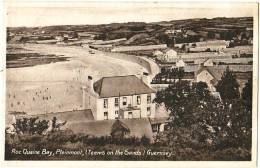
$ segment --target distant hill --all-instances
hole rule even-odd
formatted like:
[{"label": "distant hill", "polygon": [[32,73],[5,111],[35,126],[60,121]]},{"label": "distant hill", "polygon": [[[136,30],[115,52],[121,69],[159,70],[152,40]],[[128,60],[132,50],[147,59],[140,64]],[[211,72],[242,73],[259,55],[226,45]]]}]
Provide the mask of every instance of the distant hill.
[{"label": "distant hill", "polygon": [[[253,27],[253,18],[249,17],[231,18],[220,17],[218,18],[209,19],[203,18],[177,20],[165,21],[149,23],[141,22],[116,23],[96,25],[61,25],[55,26],[33,27],[8,27],[7,30],[9,33],[18,34],[43,34],[54,35],[59,31],[89,32],[95,32],[99,34],[95,39],[102,40],[112,40],[122,38],[127,38],[126,45],[137,44],[144,43],[155,44],[162,41],[164,42],[171,41],[172,37],[170,36],[161,38],[165,33],[165,31],[173,29],[178,30],[180,29],[185,30],[191,30],[195,32],[200,31],[205,28],[215,28],[219,30],[230,29],[235,29],[240,27],[251,28]],[[183,42],[188,40],[181,34],[174,35],[176,40]]]}]

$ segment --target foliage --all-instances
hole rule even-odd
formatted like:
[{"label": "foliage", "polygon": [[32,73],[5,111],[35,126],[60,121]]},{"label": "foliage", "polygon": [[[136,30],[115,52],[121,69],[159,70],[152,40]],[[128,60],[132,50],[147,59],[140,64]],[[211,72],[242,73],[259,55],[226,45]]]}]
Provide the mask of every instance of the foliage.
[{"label": "foliage", "polygon": [[253,92],[252,83],[252,74],[249,79],[248,80],[248,81],[245,85],[245,86],[242,91],[242,99],[246,101],[249,108],[251,109],[252,107],[252,90]]},{"label": "foliage", "polygon": [[221,80],[217,83],[216,90],[220,93],[222,100],[226,101],[234,99],[238,99],[240,96],[239,89],[239,85],[236,79],[236,77],[232,71],[231,71],[228,66],[222,77],[221,76]]},{"label": "foliage", "polygon": [[46,130],[48,129],[48,122],[50,121],[42,120],[38,120],[38,117],[33,117],[31,118],[21,118],[16,119],[16,123],[14,125],[15,130],[17,134],[41,134]]},{"label": "foliage", "polygon": [[174,37],[167,34],[161,33],[159,34],[158,34],[156,38],[158,39],[160,43],[165,44],[167,44],[168,47],[173,47],[174,45]]},{"label": "foliage", "polygon": [[[5,155],[5,159],[10,160],[136,160],[179,160],[177,161],[188,160],[190,161],[195,160],[217,160],[215,161],[224,160],[251,160],[251,155],[250,150],[243,148],[229,148],[213,150],[209,148],[193,148],[185,146],[184,144],[182,148],[171,146],[167,144],[163,145],[158,143],[152,144],[142,144],[140,139],[134,137],[125,139],[119,143],[115,141],[110,141],[113,139],[110,137],[96,137],[80,134],[75,134],[69,131],[64,132],[58,131],[52,133],[51,131],[49,135],[17,135],[12,139],[16,139],[15,141],[11,141],[11,138],[6,134]],[[58,149],[74,151],[72,150],[80,150],[84,151],[88,150],[99,151],[114,151],[118,150],[123,151],[127,150],[130,151],[144,151],[151,148],[151,151],[167,151],[172,153],[171,157],[162,156],[158,155],[142,155],[138,156],[130,155],[113,156],[103,155],[95,155],[93,156],[89,155],[85,155],[84,157],[76,155],[55,155],[51,157],[44,155],[15,155],[10,153],[14,148],[18,150],[24,150],[22,149],[33,150],[37,150],[46,149],[54,152]],[[179,136],[184,137],[187,135],[182,135],[181,129],[178,133],[178,138]],[[61,139],[55,142],[55,139],[61,135]],[[35,139],[37,137],[38,141],[35,144]],[[183,132],[190,132],[187,129]],[[51,137],[52,134],[55,134],[55,136]],[[19,138],[15,137],[19,136]]]},{"label": "foliage", "polygon": [[163,67],[164,68],[162,68],[160,73],[156,75],[152,81],[152,83],[168,83],[173,84],[177,82],[175,81],[179,81],[184,78],[185,72],[183,68],[175,68],[167,69]]},{"label": "foliage", "polygon": [[171,147],[176,147],[180,149],[185,148],[193,148],[209,147],[213,149],[217,149],[219,148],[224,149],[228,147],[242,147],[250,149],[251,147],[252,110],[247,108],[245,100],[238,99],[234,99],[228,104],[223,104],[220,100],[213,97],[209,91],[206,84],[202,82],[190,84],[186,81],[180,81],[162,91],[158,92],[154,102],[160,104],[164,104],[166,108],[170,111],[172,122],[169,123],[170,129],[164,133],[166,135],[161,135],[155,140],[160,144],[166,144]]},{"label": "foliage", "polygon": [[52,132],[59,130],[61,130],[59,129],[67,123],[66,121],[65,121],[61,123],[57,123],[57,118],[55,117],[53,117],[52,122]]},{"label": "foliage", "polygon": [[[17,118],[15,123],[12,124],[14,129],[14,133],[17,134],[38,134],[40,135],[46,133],[49,127],[49,122],[51,121],[45,120],[40,120],[39,117],[32,117],[26,118],[28,117],[24,117],[22,118]],[[51,126],[51,130],[52,132],[60,130],[60,128],[66,124],[66,120],[65,122],[58,123],[56,117],[53,117]],[[6,131],[11,128],[8,127]]]}]

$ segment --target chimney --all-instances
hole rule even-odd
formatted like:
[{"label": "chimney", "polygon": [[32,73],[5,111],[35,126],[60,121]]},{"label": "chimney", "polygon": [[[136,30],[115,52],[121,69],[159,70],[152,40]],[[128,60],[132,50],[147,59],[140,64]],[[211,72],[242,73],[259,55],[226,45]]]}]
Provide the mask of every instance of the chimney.
[{"label": "chimney", "polygon": [[95,90],[93,88],[93,83],[92,76],[88,76],[87,84],[82,86],[82,108],[85,109],[86,109],[86,102],[87,104],[86,100],[87,101],[86,97]]},{"label": "chimney", "polygon": [[90,91],[94,91],[93,86],[93,81],[92,76],[88,76],[87,87]]},{"label": "chimney", "polygon": [[147,85],[150,87],[151,87],[150,82],[151,84],[150,78],[151,77],[149,77],[147,72],[143,72],[143,74],[141,76],[142,81]]}]

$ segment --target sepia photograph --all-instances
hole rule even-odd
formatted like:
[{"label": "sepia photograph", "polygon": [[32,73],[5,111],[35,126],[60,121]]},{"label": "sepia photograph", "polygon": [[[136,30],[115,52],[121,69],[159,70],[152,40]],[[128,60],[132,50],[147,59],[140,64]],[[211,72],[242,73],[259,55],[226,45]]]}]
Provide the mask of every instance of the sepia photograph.
[{"label": "sepia photograph", "polygon": [[5,3],[6,37],[5,63],[4,118],[4,157],[4,161],[78,161],[82,160],[87,161],[242,161],[248,163],[256,162],[257,138],[258,48],[258,3],[220,3],[190,2],[183,3],[171,2],[103,2],[67,3],[9,1]]}]

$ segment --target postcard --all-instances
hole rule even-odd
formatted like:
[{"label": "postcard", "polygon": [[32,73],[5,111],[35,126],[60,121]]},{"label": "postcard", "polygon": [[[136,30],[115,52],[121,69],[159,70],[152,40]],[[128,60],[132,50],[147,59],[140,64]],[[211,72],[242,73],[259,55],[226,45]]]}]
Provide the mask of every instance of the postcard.
[{"label": "postcard", "polygon": [[5,59],[3,73],[5,80],[3,114],[4,125],[3,134],[3,166],[32,166],[39,162],[41,166],[59,165],[68,166],[116,167],[256,167],[257,145],[258,39],[258,3],[212,2],[68,2],[4,1],[4,16],[6,23],[4,28],[5,38],[1,37],[5,43]]}]

